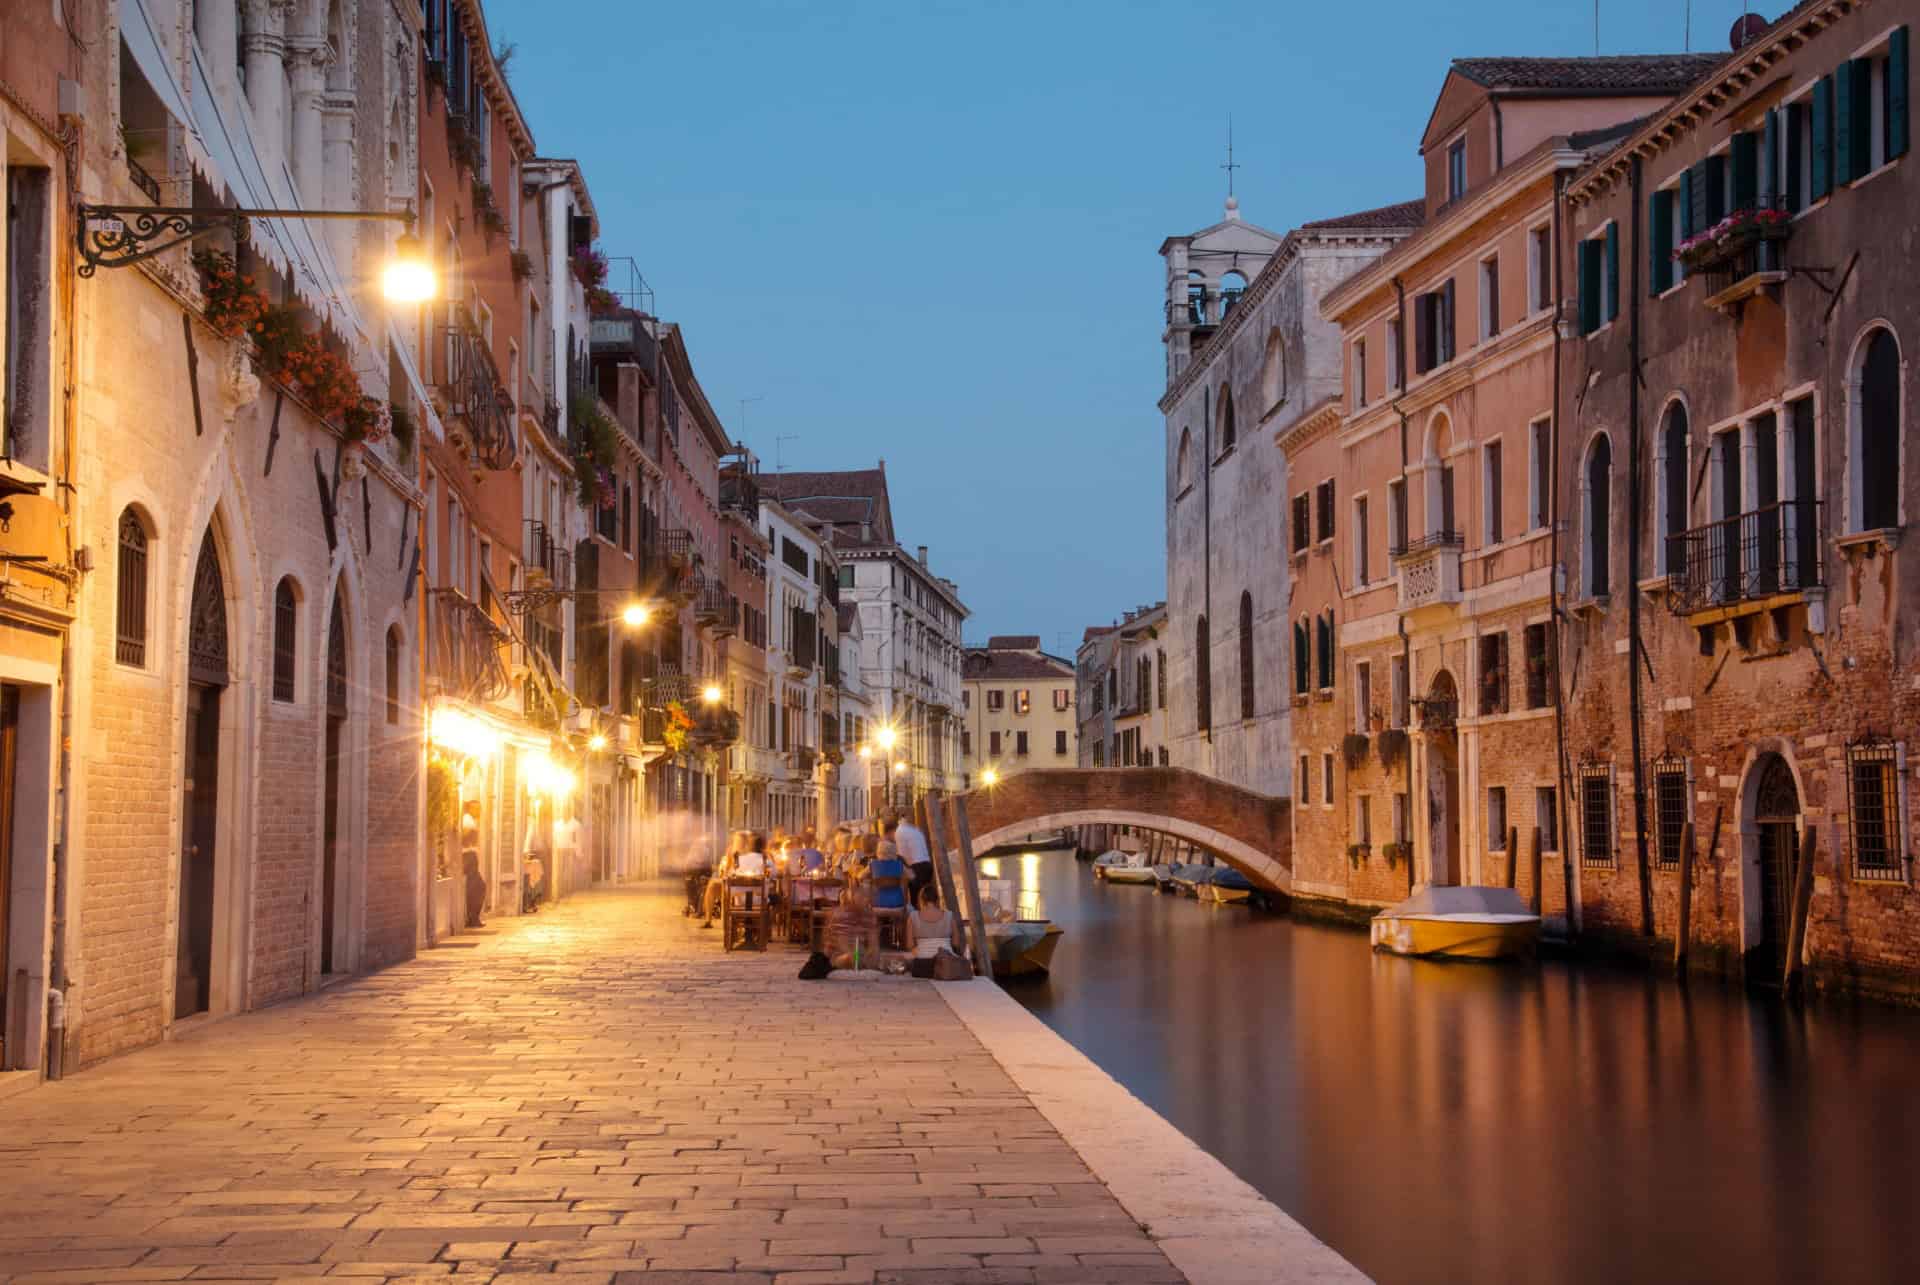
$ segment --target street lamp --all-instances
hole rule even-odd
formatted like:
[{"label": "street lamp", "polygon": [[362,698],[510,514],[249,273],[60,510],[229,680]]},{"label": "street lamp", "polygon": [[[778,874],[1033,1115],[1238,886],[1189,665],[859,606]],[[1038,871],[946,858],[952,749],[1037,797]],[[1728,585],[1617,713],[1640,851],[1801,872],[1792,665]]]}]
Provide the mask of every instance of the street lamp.
[{"label": "street lamp", "polygon": [[601,733],[594,733],[588,741],[588,747],[590,751],[597,753],[605,751],[609,743],[607,737]]},{"label": "street lamp", "polygon": [[648,623],[650,616],[649,608],[644,604],[636,602],[629,604],[623,608],[620,614],[620,621],[629,628],[640,628]]},{"label": "street lamp", "polygon": [[990,788],[997,784],[998,778],[998,774],[996,770],[990,766],[982,770],[981,776],[982,784],[987,787]]},{"label": "street lamp", "polygon": [[702,691],[702,698],[705,703],[710,706],[719,704],[725,695],[718,685],[710,684]]},{"label": "street lamp", "polygon": [[876,730],[875,737],[876,744],[883,750],[892,748],[896,742],[897,736],[895,729],[887,725],[883,725]]},{"label": "street lamp", "polygon": [[83,278],[92,278],[100,267],[117,268],[147,260],[171,248],[226,230],[238,245],[249,240],[251,219],[398,221],[407,225],[381,275],[382,293],[390,302],[411,304],[425,302],[437,294],[437,279],[413,230],[417,218],[413,210],[387,211],[135,206],[81,204],[78,209],[77,238],[80,262],[76,272]]}]

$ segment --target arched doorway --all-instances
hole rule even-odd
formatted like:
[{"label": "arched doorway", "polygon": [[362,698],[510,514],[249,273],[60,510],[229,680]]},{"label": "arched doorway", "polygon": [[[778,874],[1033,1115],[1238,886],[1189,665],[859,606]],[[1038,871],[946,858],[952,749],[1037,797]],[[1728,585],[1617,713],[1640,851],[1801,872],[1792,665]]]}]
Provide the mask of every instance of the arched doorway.
[{"label": "arched doorway", "polygon": [[1451,673],[1443,668],[1436,674],[1424,699],[1416,702],[1425,750],[1425,808],[1428,836],[1425,877],[1421,882],[1436,885],[1459,884],[1463,869],[1460,834],[1458,733],[1455,726],[1459,707],[1457,687]]},{"label": "arched doorway", "polygon": [[346,955],[337,940],[346,917],[339,913],[340,889],[340,854],[342,819],[342,757],[347,718],[347,662],[346,629],[341,595],[336,588],[330,613],[326,655],[326,693],[323,804],[320,970],[323,975],[333,973]]},{"label": "arched doorway", "polygon": [[218,885],[218,839],[221,699],[229,681],[227,613],[223,577],[211,525],[200,544],[190,601],[187,657],[188,679],[182,795],[182,826],[178,902],[174,1016],[176,1021],[211,1009]]},{"label": "arched doorway", "polygon": [[1797,785],[1789,765],[1780,754],[1769,752],[1759,756],[1749,774],[1747,815],[1750,819],[1749,908],[1747,919],[1747,976],[1758,981],[1777,984],[1781,981],[1792,896],[1792,876],[1797,854],[1801,816]]}]

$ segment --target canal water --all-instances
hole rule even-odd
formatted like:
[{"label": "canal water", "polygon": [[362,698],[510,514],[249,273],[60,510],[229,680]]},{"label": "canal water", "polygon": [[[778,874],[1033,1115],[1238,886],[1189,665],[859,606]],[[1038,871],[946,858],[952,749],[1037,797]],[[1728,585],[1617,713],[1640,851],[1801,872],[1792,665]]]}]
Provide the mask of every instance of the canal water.
[{"label": "canal water", "polygon": [[1101,883],[1067,852],[993,858],[985,872],[1008,880],[1066,929],[1047,979],[1007,986],[1026,1007],[1199,1144],[1380,1282],[1891,1281],[1920,1279],[1920,1015],[1874,1006],[1792,1006],[1697,979],[1687,987],[1640,972],[1546,962],[1534,968],[1418,962],[1372,954],[1363,933]]}]

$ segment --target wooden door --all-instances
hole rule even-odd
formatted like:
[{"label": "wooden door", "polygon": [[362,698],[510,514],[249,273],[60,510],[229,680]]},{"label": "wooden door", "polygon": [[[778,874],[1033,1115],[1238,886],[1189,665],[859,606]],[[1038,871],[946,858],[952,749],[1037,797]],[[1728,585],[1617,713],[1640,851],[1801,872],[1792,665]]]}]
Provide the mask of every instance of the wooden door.
[{"label": "wooden door", "polygon": [[222,688],[195,682],[189,686],[178,906],[175,1019],[207,1011],[210,1007],[214,923],[219,761],[219,708]]}]

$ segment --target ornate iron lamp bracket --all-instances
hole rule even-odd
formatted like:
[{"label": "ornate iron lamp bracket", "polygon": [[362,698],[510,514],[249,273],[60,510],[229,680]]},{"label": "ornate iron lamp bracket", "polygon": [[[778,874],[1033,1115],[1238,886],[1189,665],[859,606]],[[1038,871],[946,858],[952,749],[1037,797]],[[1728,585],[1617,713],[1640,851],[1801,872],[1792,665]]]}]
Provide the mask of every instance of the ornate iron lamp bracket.
[{"label": "ornate iron lamp bracket", "polygon": [[100,267],[121,267],[149,259],[173,247],[227,228],[238,243],[246,242],[251,228],[247,214],[233,209],[210,208],[81,205],[78,222],[79,276],[90,279]]}]

